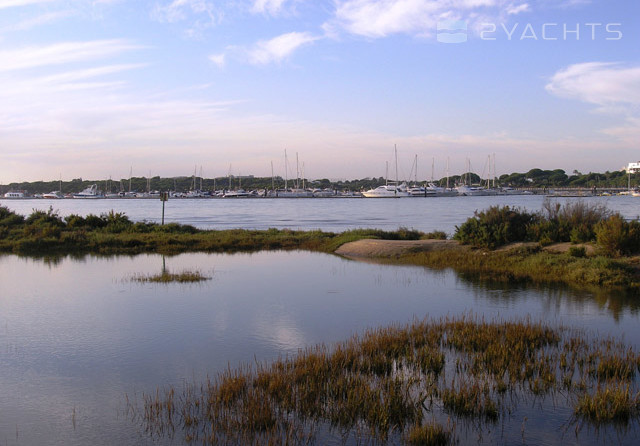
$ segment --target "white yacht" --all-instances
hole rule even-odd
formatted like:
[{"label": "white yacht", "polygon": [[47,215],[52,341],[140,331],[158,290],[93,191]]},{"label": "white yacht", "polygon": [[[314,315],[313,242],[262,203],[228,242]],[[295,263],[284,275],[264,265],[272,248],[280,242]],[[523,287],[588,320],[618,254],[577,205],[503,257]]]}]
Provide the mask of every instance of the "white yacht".
[{"label": "white yacht", "polygon": [[411,194],[407,191],[405,182],[399,185],[393,184],[382,185],[370,190],[362,192],[363,196],[367,198],[394,198],[407,197]]},{"label": "white yacht", "polygon": [[59,191],[51,191],[53,192],[46,193],[42,195],[42,198],[45,199],[61,199],[65,198],[63,194]]},{"label": "white yacht", "polygon": [[73,193],[73,198],[76,199],[93,199],[102,198],[103,196],[98,193],[97,185],[95,184],[94,184],[89,187],[78,193],[74,194]]}]

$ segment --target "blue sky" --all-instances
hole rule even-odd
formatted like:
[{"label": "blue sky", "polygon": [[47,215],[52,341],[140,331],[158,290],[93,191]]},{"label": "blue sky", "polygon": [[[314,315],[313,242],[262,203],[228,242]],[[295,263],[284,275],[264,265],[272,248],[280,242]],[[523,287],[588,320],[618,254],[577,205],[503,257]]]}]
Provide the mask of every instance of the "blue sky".
[{"label": "blue sky", "polygon": [[[195,168],[208,177],[231,174],[270,176],[272,161],[276,175],[284,176],[284,149],[289,153],[289,176],[295,173],[295,152],[308,178],[359,178],[385,175],[385,162],[393,162],[393,146],[398,145],[400,176],[410,176],[414,155],[418,155],[418,179],[430,178],[433,160],[435,177],[444,176],[448,158],[451,175],[463,172],[468,158],[474,171],[486,174],[486,158],[495,153],[497,174],[528,170],[534,167],[587,171],[616,170],[640,157],[640,2],[634,0],[233,0],[0,0],[0,183],[28,180],[125,178],[132,168],[134,176],[190,176]],[[468,27],[445,32],[456,21]],[[458,43],[443,43],[452,36],[465,40]]]}]

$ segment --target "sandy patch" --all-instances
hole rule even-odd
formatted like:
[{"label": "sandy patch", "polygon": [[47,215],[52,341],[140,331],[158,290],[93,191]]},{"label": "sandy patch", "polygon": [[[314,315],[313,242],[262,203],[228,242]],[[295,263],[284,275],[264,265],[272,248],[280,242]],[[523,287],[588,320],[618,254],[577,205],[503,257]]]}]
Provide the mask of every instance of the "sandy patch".
[{"label": "sandy patch", "polygon": [[454,240],[387,240],[366,239],[347,243],[338,248],[334,253],[347,257],[364,258],[387,257],[396,257],[404,254],[416,252],[451,250],[456,249],[466,249]]}]

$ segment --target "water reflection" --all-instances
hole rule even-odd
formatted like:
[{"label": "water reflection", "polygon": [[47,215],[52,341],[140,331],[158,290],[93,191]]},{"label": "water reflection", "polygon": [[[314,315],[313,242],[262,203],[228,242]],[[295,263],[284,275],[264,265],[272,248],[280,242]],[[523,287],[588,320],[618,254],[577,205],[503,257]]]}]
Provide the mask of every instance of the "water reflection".
[{"label": "water reflection", "polygon": [[525,281],[515,282],[505,282],[483,279],[467,274],[460,274],[457,279],[473,290],[474,296],[478,299],[482,299],[491,302],[501,302],[505,304],[514,305],[521,303],[525,299],[530,299],[532,294],[539,300],[547,313],[560,312],[565,308],[572,313],[582,311],[594,305],[598,312],[608,312],[616,322],[626,315],[637,317],[640,309],[640,301],[634,293],[618,290],[614,291],[606,290],[600,290],[578,291],[566,285],[558,284],[553,285],[530,283]]},{"label": "water reflection", "polygon": [[[624,336],[628,345],[640,346],[638,304],[631,297],[615,294],[578,292],[565,288],[499,284],[475,281],[448,271],[432,272],[423,268],[360,263],[324,254],[304,252],[261,252],[249,254],[185,254],[167,257],[157,255],[60,257],[35,259],[8,255],[0,256],[0,414],[0,436],[8,444],[149,444],[121,414],[124,394],[133,395],[152,391],[159,387],[201,380],[227,367],[296,353],[301,348],[321,342],[332,344],[368,328],[425,318],[459,314],[471,311],[479,315],[508,317],[530,315],[532,319],[556,320],[566,325],[596,330],[605,335]],[[135,274],[147,275],[175,269],[213,271],[213,279],[194,286],[179,284],[134,283],[123,279]]]}]

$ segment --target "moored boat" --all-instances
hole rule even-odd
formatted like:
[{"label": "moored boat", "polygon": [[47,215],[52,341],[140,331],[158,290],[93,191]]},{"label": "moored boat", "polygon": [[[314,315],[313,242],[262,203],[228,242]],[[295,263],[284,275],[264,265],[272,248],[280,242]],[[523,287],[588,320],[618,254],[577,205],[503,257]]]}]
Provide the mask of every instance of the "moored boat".
[{"label": "moored boat", "polygon": [[63,194],[59,191],[53,191],[48,193],[42,194],[41,198],[46,199],[63,199],[65,198]]},{"label": "moored boat", "polygon": [[78,193],[73,194],[73,198],[76,199],[92,199],[103,198],[103,197],[98,191],[97,186],[98,185],[94,184],[89,187],[85,189]]},{"label": "moored boat", "polygon": [[410,196],[409,192],[408,192],[404,183],[399,185],[393,184],[382,185],[370,190],[362,192],[362,195],[367,198],[395,198],[406,197]]}]

